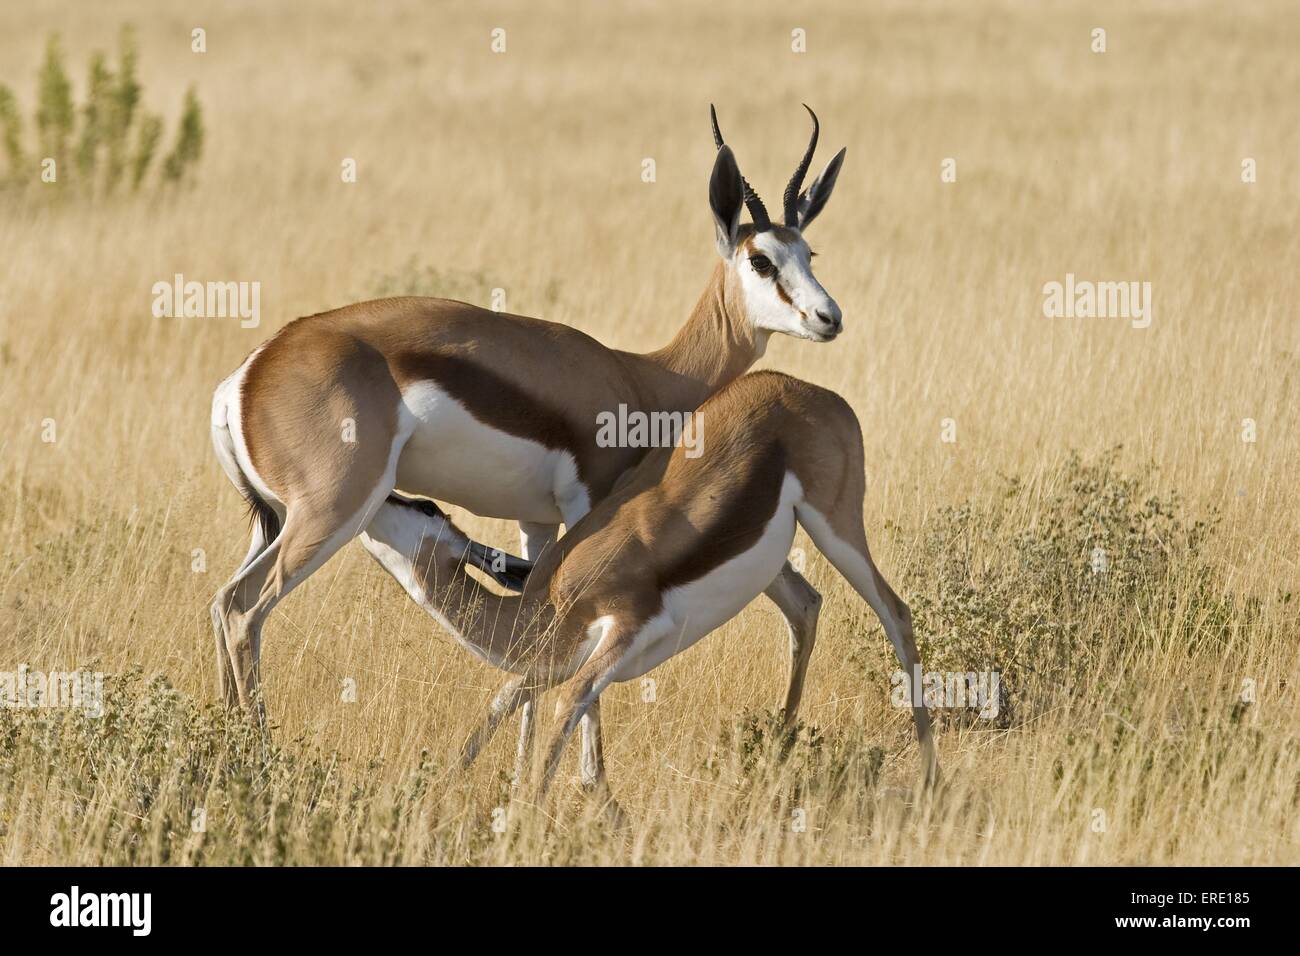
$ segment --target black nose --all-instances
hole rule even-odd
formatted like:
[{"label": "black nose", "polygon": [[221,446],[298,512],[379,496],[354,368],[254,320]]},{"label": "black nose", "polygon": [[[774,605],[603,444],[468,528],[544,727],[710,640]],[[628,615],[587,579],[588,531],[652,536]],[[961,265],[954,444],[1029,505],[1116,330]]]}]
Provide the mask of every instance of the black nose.
[{"label": "black nose", "polygon": [[838,316],[833,316],[818,309],[815,313],[818,318],[833,331],[837,333],[842,329],[842,319]]}]

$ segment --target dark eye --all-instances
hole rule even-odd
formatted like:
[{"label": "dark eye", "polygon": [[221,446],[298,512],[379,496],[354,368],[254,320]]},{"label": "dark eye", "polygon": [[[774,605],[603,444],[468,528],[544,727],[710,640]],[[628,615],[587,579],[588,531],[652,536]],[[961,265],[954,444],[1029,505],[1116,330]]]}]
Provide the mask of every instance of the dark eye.
[{"label": "dark eye", "polygon": [[760,276],[769,277],[775,274],[776,270],[774,265],[766,256],[760,255],[755,255],[750,258],[750,263],[754,269]]}]

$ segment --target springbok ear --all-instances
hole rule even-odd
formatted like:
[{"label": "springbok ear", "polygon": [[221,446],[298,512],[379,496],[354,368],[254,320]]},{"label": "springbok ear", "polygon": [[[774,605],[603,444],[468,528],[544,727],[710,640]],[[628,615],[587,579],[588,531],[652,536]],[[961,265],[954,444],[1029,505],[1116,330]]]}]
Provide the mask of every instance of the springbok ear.
[{"label": "springbok ear", "polygon": [[800,231],[804,230],[821,211],[829,198],[833,189],[847,149],[843,147],[831,160],[820,175],[803,191],[798,200],[798,224]]},{"label": "springbok ear", "polygon": [[709,193],[710,206],[715,220],[717,246],[720,254],[724,259],[730,259],[735,249],[744,197],[741,176],[730,146],[723,145],[718,150],[710,180]]}]

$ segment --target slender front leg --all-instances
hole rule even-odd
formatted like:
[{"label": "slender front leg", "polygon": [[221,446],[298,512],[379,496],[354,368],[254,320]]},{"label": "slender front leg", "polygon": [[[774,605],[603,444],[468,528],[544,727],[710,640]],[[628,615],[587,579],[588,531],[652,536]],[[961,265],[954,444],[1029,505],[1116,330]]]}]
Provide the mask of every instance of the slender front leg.
[{"label": "slender front leg", "polygon": [[529,755],[535,739],[536,722],[535,717],[536,704],[534,698],[526,702],[521,709],[521,719],[520,734],[517,746],[515,763],[512,778],[512,786],[519,787],[527,778],[528,763]]},{"label": "slender front leg", "polygon": [[581,738],[580,781],[584,789],[597,790],[605,784],[605,773],[600,722],[600,701],[597,697],[589,706],[581,721]]},{"label": "slender front leg", "polygon": [[561,689],[561,698],[557,705],[556,714],[559,725],[551,737],[543,767],[539,798],[545,795],[553,779],[565,744],[578,724],[612,680],[619,664],[627,649],[626,642],[616,638],[598,657],[588,660]]},{"label": "slender front leg", "polygon": [[482,747],[486,745],[502,720],[510,716],[520,707],[531,708],[535,692],[533,681],[526,675],[510,678],[500,689],[493,699],[486,721],[466,741],[462,748],[462,768],[468,768],[476,758]]},{"label": "slender front leg", "polygon": [[[535,739],[535,706],[531,699],[522,704],[520,729],[516,752],[516,758],[512,782],[516,787],[525,778],[530,751]],[[521,550],[524,558],[535,562],[543,550],[557,539],[560,525],[519,521]]]},{"label": "slender front leg", "polygon": [[795,723],[801,700],[807,667],[815,644],[817,624],[822,599],[818,591],[787,562],[780,573],[764,592],[777,606],[785,618],[789,630],[790,658],[787,693],[783,712],[785,726],[790,727]]},{"label": "slender front leg", "polygon": [[[603,786],[605,778],[600,722],[600,708],[598,699],[591,703],[581,720],[582,739],[580,767],[580,782],[585,789],[596,790]],[[536,561],[544,548],[557,540],[559,526],[520,521],[521,548],[526,559]],[[514,779],[516,783],[523,778],[529,753],[535,734],[534,707],[530,704],[525,704],[522,712],[519,743],[517,749]],[[569,519],[577,520],[573,515],[566,515]]]}]

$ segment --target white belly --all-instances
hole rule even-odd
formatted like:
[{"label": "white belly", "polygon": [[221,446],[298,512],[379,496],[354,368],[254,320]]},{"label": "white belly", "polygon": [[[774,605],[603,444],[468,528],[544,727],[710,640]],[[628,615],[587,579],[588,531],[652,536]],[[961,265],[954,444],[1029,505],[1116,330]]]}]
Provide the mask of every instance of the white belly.
[{"label": "white belly", "polygon": [[665,592],[663,610],[641,629],[615,676],[615,681],[626,681],[640,676],[687,648],[733,617],[767,588],[780,572],[788,556],[795,534],[795,503],[802,499],[802,490],[795,476],[787,474],[782,485],[779,505],[758,541],[743,553],[730,559],[696,580]]},{"label": "white belly", "polygon": [[585,498],[586,492],[577,479],[576,466],[570,454],[503,432],[481,422],[439,387],[426,382],[403,391],[403,414],[413,418],[414,431],[401,452],[397,469],[397,486],[404,491],[421,494],[462,507],[480,516],[559,524],[564,518],[557,503],[569,501],[577,494]]}]

